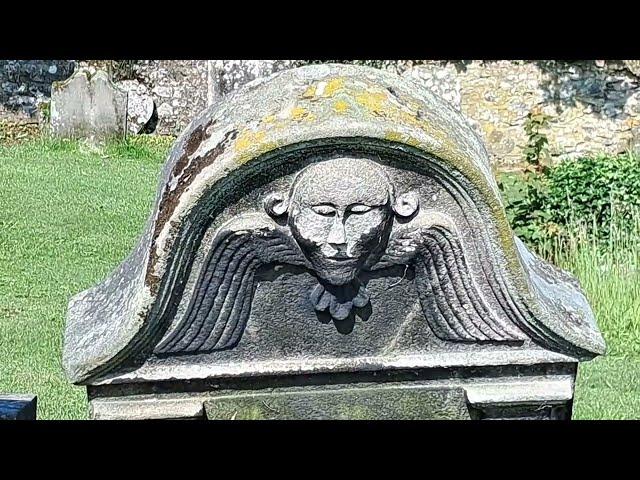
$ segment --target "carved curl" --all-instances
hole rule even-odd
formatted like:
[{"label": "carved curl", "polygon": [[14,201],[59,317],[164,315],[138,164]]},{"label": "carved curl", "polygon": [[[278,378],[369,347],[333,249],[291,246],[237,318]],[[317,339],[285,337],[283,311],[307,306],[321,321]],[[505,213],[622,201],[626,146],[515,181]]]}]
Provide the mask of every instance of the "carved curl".
[{"label": "carved curl", "polygon": [[289,197],[285,198],[283,194],[279,192],[273,192],[266,196],[263,202],[264,209],[271,217],[276,218],[280,217],[288,213],[289,205]]},{"label": "carved curl", "polygon": [[413,192],[408,192],[396,198],[392,205],[393,210],[397,216],[404,218],[409,218],[418,212],[419,208],[419,199],[417,193]]}]

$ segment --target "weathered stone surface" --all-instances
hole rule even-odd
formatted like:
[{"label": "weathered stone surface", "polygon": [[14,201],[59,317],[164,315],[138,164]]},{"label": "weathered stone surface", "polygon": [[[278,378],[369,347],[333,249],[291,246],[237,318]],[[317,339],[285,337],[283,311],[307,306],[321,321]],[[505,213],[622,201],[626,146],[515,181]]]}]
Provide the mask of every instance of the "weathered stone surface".
[{"label": "weathered stone surface", "polygon": [[96,140],[126,136],[127,112],[127,93],[120,90],[110,81],[106,72],[99,71],[92,75],[87,71],[81,69],[65,82],[54,82],[52,89],[51,112],[51,132],[57,136],[71,138],[85,138]]},{"label": "weathered stone surface", "polygon": [[35,395],[25,394],[16,394],[10,395],[4,394],[0,394],[0,420],[35,420],[37,413],[37,398]]},{"label": "weathered stone surface", "polygon": [[[342,374],[357,375],[341,383],[351,383],[367,372],[427,371],[447,378],[454,368],[521,368],[529,376],[542,364],[568,365],[575,375],[575,364],[604,352],[604,343],[588,304],[575,279],[532,255],[510,230],[483,143],[458,111],[411,79],[369,68],[341,65],[316,65],[282,72],[250,84],[204,111],[178,139],[163,172],[155,208],[135,251],[103,283],[72,298],[68,311],[63,362],[69,379],[101,391],[122,386],[125,398],[135,394],[125,386],[151,384],[177,395],[196,382],[283,377],[315,379]],[[507,401],[498,394],[492,409]],[[510,382],[507,391],[518,391]]]},{"label": "weathered stone surface", "polygon": [[205,414],[209,420],[400,420],[421,420],[428,419],[457,420],[471,419],[467,402],[465,390],[461,388],[441,388],[417,387],[411,386],[343,388],[302,389],[284,392],[250,393],[220,395],[209,400],[204,403]]},{"label": "weathered stone surface", "polygon": [[384,395],[387,388],[458,389],[465,391],[469,413],[474,418],[557,418],[570,417],[575,375],[575,368],[565,364],[539,364],[524,366],[508,366],[462,367],[442,369],[435,368],[412,370],[385,370],[370,372],[360,371],[353,373],[286,376],[276,377],[233,377],[208,380],[193,380],[187,383],[180,382],[181,388],[172,383],[162,382],[102,385],[89,387],[91,418],[104,420],[149,419],[171,418],[178,419],[202,419],[206,417],[204,404],[222,395],[240,395],[244,393],[260,394],[265,396],[327,388],[377,388],[380,396]]}]

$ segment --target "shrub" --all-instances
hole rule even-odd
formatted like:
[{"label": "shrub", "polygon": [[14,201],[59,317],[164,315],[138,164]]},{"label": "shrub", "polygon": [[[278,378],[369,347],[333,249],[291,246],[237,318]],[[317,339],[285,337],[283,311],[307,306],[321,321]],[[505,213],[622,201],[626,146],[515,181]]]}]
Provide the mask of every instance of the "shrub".
[{"label": "shrub", "polygon": [[559,236],[568,235],[568,230],[579,224],[600,240],[607,240],[615,233],[633,230],[636,226],[640,199],[640,158],[630,153],[617,156],[599,156],[565,161],[553,167],[535,170],[531,165],[520,175],[502,175],[499,182],[505,201],[507,215],[516,235],[538,250],[545,244]]},{"label": "shrub", "polygon": [[552,214],[547,208],[548,183],[545,174],[529,171],[522,174],[501,175],[498,184],[503,194],[507,217],[515,234],[529,245],[536,246],[555,236],[558,229],[557,225],[552,221]]},{"label": "shrub", "polygon": [[564,226],[573,222],[583,223],[589,226],[598,237],[606,238],[610,236],[613,217],[616,216],[616,223],[623,230],[632,229],[634,220],[634,213],[640,205],[640,159],[632,154],[626,154],[613,157],[602,156],[569,161],[565,161],[548,172],[548,189],[545,201],[546,209],[552,213],[553,221]]},{"label": "shrub", "polygon": [[497,183],[502,191],[506,193],[507,206],[506,211],[511,225],[515,233],[526,242],[535,246],[553,236],[557,230],[557,226],[552,220],[552,215],[546,205],[548,186],[547,177],[549,170],[548,140],[543,131],[548,122],[548,117],[540,112],[533,111],[528,114],[524,129],[528,139],[523,151],[527,165],[521,177],[511,177],[510,181]]}]

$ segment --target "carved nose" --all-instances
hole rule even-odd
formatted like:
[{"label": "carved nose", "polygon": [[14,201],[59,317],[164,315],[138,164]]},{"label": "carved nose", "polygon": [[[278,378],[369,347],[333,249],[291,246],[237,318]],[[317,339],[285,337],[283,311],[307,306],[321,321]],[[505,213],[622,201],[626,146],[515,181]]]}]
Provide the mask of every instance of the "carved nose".
[{"label": "carved nose", "polygon": [[327,243],[338,250],[342,252],[346,251],[346,236],[345,229],[340,217],[336,215],[335,219],[332,226],[327,239]]}]

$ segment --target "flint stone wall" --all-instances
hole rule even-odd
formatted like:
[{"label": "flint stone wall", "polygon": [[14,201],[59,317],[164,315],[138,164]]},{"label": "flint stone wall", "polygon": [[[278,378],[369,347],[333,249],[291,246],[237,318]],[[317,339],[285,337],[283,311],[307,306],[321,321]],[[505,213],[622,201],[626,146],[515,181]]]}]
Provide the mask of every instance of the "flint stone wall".
[{"label": "flint stone wall", "polygon": [[[640,61],[483,61],[356,61],[417,79],[457,107],[485,140],[493,165],[503,168],[518,165],[523,161],[523,149],[527,141],[524,129],[528,112],[542,112],[550,117],[549,125],[541,131],[549,138],[549,153],[556,159],[602,153],[612,154],[640,149]],[[78,61],[77,65],[90,68],[106,68],[112,71],[117,85],[129,92],[131,106],[128,119],[131,133],[151,133],[176,136],[202,110],[245,83],[280,70],[317,62],[293,60],[255,61],[247,60],[189,60],[183,61],[161,60],[143,60],[127,62],[101,61]],[[0,65],[0,82],[2,98],[0,113],[8,109],[19,110],[26,116],[35,115],[36,99],[49,95],[45,82],[62,79],[71,74],[74,62],[2,61]],[[126,64],[126,68],[114,71],[113,64]]]},{"label": "flint stone wall", "polygon": [[38,106],[42,100],[49,100],[51,93],[51,86],[54,81],[60,81],[70,77],[75,68],[75,62],[67,60],[30,60],[26,61],[12,60],[0,60],[0,120],[13,121],[30,121],[38,118]]},{"label": "flint stone wall", "polygon": [[502,166],[515,165],[523,161],[523,147],[528,143],[524,127],[529,112],[543,113],[549,117],[548,126],[541,131],[549,139],[549,153],[554,157],[563,158],[602,153],[621,153],[628,149],[637,150],[640,144],[640,72],[633,73],[633,64],[622,62],[499,61],[489,62],[474,61],[469,63],[455,62],[432,62],[409,69],[404,74],[418,79],[459,108],[485,140],[493,163]]}]

